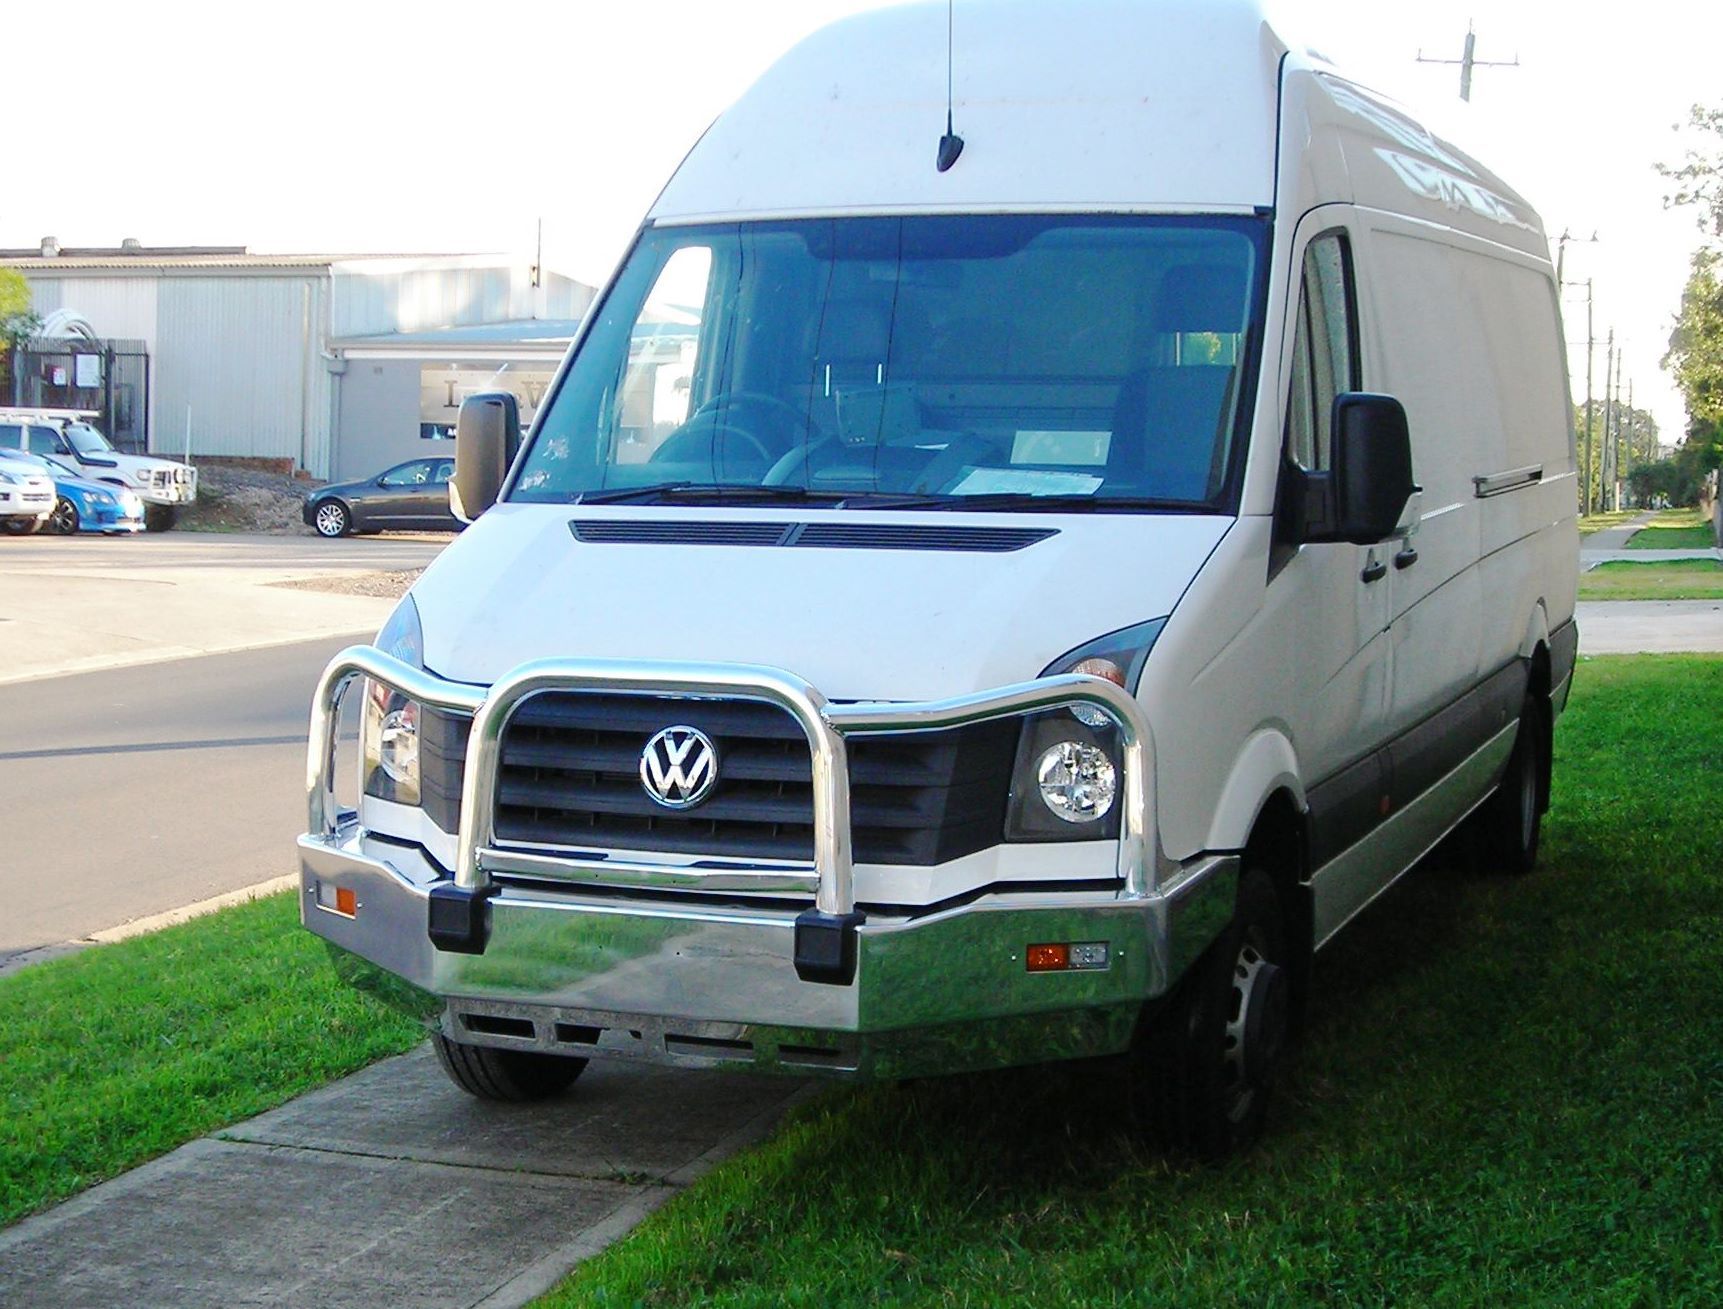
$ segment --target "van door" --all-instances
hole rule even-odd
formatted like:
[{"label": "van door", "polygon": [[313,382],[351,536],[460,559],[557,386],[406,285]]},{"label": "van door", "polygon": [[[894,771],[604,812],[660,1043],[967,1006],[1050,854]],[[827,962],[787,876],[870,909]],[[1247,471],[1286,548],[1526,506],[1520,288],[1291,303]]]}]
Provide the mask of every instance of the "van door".
[{"label": "van door", "polygon": [[[1305,777],[1311,822],[1310,868],[1317,869],[1360,840],[1380,821],[1387,780],[1383,748],[1388,734],[1390,593],[1388,547],[1336,543],[1295,544],[1287,538],[1288,514],[1280,514],[1270,565],[1268,606],[1281,611],[1276,628],[1289,636],[1279,656],[1300,665],[1299,691],[1287,708]],[[1332,467],[1332,411],[1335,395],[1359,388],[1362,371],[1359,306],[1353,256],[1354,231],[1348,208],[1326,205],[1303,218],[1294,242],[1297,292],[1289,297],[1288,354],[1282,361],[1287,401],[1282,466],[1318,471]]]},{"label": "van door", "polygon": [[[1365,293],[1374,306],[1368,385],[1397,397],[1407,410],[1415,478],[1423,489],[1417,529],[1401,543],[1389,543],[1392,604],[1392,810],[1398,812],[1425,799],[1429,822],[1410,823],[1407,830],[1444,827],[1478,799],[1475,788],[1450,786],[1451,796],[1432,791],[1483,744],[1487,714],[1500,729],[1499,694],[1486,694],[1483,682],[1497,672],[1509,683],[1518,673],[1505,654],[1498,667],[1482,667],[1482,634],[1487,613],[1506,605],[1506,598],[1483,594],[1479,567],[1482,545],[1475,476],[1507,467],[1501,386],[1520,384],[1491,359],[1487,322],[1491,309],[1473,264],[1490,265],[1461,235],[1383,214],[1372,216],[1361,264],[1369,273]],[[1522,686],[1503,685],[1512,713]],[[1515,645],[1527,619],[1523,610],[1514,619]]]}]

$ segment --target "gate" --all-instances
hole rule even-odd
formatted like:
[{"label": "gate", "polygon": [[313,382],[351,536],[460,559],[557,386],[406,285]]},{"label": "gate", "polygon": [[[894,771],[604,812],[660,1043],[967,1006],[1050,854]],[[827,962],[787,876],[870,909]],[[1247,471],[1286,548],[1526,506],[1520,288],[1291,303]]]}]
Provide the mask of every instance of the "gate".
[{"label": "gate", "polygon": [[145,342],[134,340],[102,340],[36,339],[19,348],[14,357],[11,402],[18,406],[86,410],[99,414],[95,424],[119,451],[142,454],[148,451],[149,358]]}]

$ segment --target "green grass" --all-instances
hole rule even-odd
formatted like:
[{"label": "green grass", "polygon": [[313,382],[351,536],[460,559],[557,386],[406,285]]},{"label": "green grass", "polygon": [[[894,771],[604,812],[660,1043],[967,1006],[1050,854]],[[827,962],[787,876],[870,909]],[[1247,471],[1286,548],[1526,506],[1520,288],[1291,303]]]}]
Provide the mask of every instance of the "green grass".
[{"label": "green grass", "polygon": [[424,1035],[417,1025],[388,1011],[337,981],[321,942],[298,926],[295,894],[289,893],[224,910],[154,934],[52,960],[0,979],[0,1226],[213,1130],[248,1117],[384,1056],[411,1048]]},{"label": "green grass", "polygon": [[1639,517],[1644,511],[1636,509],[1612,511],[1580,516],[1578,520],[1578,531],[1582,537],[1599,531],[1624,525]]},{"label": "green grass", "polygon": [[1213,1169],[1168,1162],[1121,1131],[1122,1085],[1107,1066],[1027,1071],[833,1093],[805,1109],[764,1146],[721,1167],[551,1293],[549,1305],[857,1306],[862,1305],[1711,1305],[1723,1300],[1723,1012],[1715,981],[1723,970],[1723,802],[1723,660],[1692,657],[1587,660],[1557,735],[1555,802],[1540,870],[1517,879],[1427,865],[1378,902],[1319,958],[1310,1033],[1265,1141],[1250,1157]]},{"label": "green grass", "polygon": [[1666,510],[1628,539],[1627,549],[1701,549],[1713,547],[1716,543],[1711,527],[1699,510],[1695,509]]},{"label": "green grass", "polygon": [[1580,574],[1578,595],[1581,600],[1723,599],[1723,564],[1707,559],[1685,559],[1660,562],[1613,561],[1604,563]]}]

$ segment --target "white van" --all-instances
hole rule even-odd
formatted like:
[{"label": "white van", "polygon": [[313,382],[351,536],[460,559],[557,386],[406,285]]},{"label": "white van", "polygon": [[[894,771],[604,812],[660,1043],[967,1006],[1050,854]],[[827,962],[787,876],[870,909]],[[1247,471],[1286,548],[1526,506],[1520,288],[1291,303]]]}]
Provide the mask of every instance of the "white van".
[{"label": "white van", "polygon": [[[945,5],[900,8],[843,21],[790,53],[707,132],[661,194],[523,440],[508,396],[470,400],[459,421],[455,506],[476,523],[425,572],[377,639],[331,663],[314,707],[302,917],[359,977],[419,1005],[454,1080],[478,1095],[517,1099],[560,1091],[593,1055],[887,1078],[1126,1052],[1143,1114],[1170,1140],[1215,1154],[1252,1138],[1316,949],[1464,820],[1499,866],[1530,868],[1549,792],[1550,736],[1575,664],[1575,465],[1556,291],[1540,220],[1506,184],[1393,105],[1282,41],[1249,2],[958,5],[949,134]],[[334,805],[332,709],[351,679],[366,685],[360,810]]]}]

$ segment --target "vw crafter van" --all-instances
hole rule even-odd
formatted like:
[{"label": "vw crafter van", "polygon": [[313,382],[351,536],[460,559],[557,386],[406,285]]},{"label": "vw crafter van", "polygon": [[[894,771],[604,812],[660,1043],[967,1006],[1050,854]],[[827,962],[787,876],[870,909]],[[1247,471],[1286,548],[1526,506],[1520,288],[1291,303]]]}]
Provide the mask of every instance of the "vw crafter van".
[{"label": "vw crafter van", "polygon": [[[708,130],[660,195],[523,437],[509,396],[475,397],[460,414],[453,504],[474,525],[423,574],[378,637],[330,664],[313,712],[302,918],[355,977],[423,1013],[453,1080],[477,1095],[514,1100],[561,1091],[593,1056],[887,1078],[1124,1053],[1142,1114],[1171,1141],[1218,1153],[1252,1138],[1315,950],[1462,822],[1497,865],[1530,868],[1549,794],[1550,737],[1575,665],[1576,475],[1556,292],[1540,220],[1509,186],[1396,107],[1287,43],[1245,1],[1016,3],[956,6],[949,62],[944,4],[876,12],[830,27],[791,52]],[[353,682],[364,704],[358,812],[334,803],[334,709]]]}]

